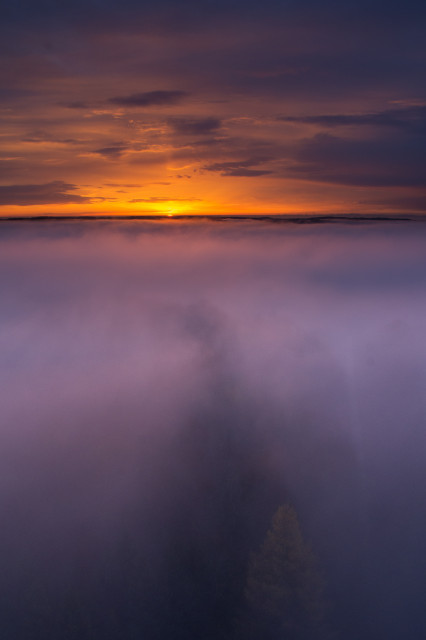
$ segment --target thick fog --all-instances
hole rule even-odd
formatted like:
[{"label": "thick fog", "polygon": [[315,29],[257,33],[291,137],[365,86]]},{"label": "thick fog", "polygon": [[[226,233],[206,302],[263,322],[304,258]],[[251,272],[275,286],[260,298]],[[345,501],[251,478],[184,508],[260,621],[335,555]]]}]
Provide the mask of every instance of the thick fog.
[{"label": "thick fog", "polygon": [[252,552],[258,551],[278,507],[289,503],[296,509],[305,541],[311,545],[325,583],[326,621],[313,637],[352,640],[419,638],[425,636],[426,550],[426,224],[417,222],[297,225],[247,221],[170,221],[1,222],[0,232],[0,495],[1,515],[0,636],[10,639],[217,640],[234,637],[238,617],[244,608],[246,576]]}]

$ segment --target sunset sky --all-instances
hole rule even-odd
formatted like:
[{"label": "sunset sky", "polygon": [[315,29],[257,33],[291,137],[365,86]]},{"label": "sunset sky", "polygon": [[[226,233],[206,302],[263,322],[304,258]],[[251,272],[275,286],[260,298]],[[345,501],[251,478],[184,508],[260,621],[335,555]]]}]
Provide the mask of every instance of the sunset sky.
[{"label": "sunset sky", "polygon": [[216,0],[148,1],[142,0],[15,0],[1,8],[0,173],[0,215],[149,214],[426,213],[426,4],[422,2],[302,0]]}]

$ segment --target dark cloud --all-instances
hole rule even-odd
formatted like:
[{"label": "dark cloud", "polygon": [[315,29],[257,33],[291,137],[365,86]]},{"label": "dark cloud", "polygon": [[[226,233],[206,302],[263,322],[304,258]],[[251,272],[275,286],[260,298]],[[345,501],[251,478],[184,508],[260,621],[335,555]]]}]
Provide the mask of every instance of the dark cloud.
[{"label": "dark cloud", "polygon": [[235,0],[232,4],[225,0],[218,0],[214,3],[189,0],[177,6],[174,0],[159,0],[154,4],[146,0],[106,0],[101,4],[96,0],[77,0],[71,5],[65,0],[61,0],[53,3],[48,0],[39,0],[36,4],[30,0],[17,0],[13,3],[3,4],[1,18],[9,23],[44,24],[48,26],[70,24],[74,27],[88,25],[92,29],[100,30],[115,27],[124,27],[138,29],[143,32],[154,29],[163,30],[171,27],[186,32],[194,28],[216,28],[226,14],[228,21],[251,21],[258,25],[267,20],[275,21],[285,18],[296,21],[302,18],[309,24],[329,25],[333,27],[344,24],[365,28],[366,22],[385,29],[394,24],[406,25],[415,24],[425,17],[424,3],[419,0],[407,0],[403,12],[398,2],[386,2],[382,0],[362,1],[355,3],[337,3],[333,0],[326,0],[319,6],[317,0],[303,0],[299,2],[283,2],[279,0],[267,0],[261,3],[254,0]]},{"label": "dark cloud", "polygon": [[120,106],[137,107],[164,106],[169,106],[176,105],[189,95],[187,92],[175,90],[159,90],[157,91],[153,91],[133,94],[126,96],[119,96],[110,98],[109,102]]},{"label": "dark cloud", "polygon": [[[209,135],[220,129],[222,123],[220,119],[213,117],[202,118],[192,117],[181,117],[177,118],[170,118],[167,122],[174,132],[183,135]],[[212,143],[213,139],[208,141]]]},{"label": "dark cloud", "polygon": [[149,197],[145,198],[137,198],[128,201],[132,203],[143,202],[158,203],[169,202],[174,202],[179,201],[184,202],[201,201],[201,199],[193,197],[184,198],[162,197]]},{"label": "dark cloud", "polygon": [[[111,56],[104,39],[99,43],[103,53],[84,61],[86,67],[101,57],[107,67],[124,74],[132,67],[134,82],[148,66],[155,73],[167,66],[166,83],[173,77],[188,86],[226,87],[260,95],[323,95],[327,92],[334,94],[338,81],[340,97],[349,91],[358,94],[360,87],[388,86],[387,94],[397,96],[402,85],[411,87],[413,96],[424,92],[418,78],[424,76],[424,41],[421,21],[425,14],[424,8],[417,2],[411,1],[403,12],[379,0],[341,7],[331,0],[319,4],[313,0],[299,3],[270,0],[262,3],[236,1],[232,2],[200,3],[190,0],[178,6],[170,0],[164,0],[154,4],[146,2],[102,2],[102,8],[96,0],[86,4],[81,0],[71,5],[21,0],[8,8],[4,24],[12,23],[22,28],[28,22],[33,32],[45,29],[50,20],[61,29],[71,30],[82,38],[97,36],[99,32],[127,35],[159,32],[167,38],[164,49],[152,48],[142,37],[139,52],[127,44],[117,55]],[[200,34],[216,29],[218,22],[221,27],[220,36],[202,41]],[[136,99],[129,106],[137,106],[137,96],[146,94],[127,95],[125,91],[118,99]],[[71,99],[70,103],[86,103],[79,93],[78,101]],[[226,35],[227,30],[239,36],[230,40]],[[182,31],[190,32],[188,42],[182,38]],[[216,98],[230,97],[222,92]],[[4,35],[11,37],[9,28]],[[85,65],[82,60],[80,73]],[[195,51],[193,45],[198,39]]]},{"label": "dark cloud", "polygon": [[248,159],[250,160],[241,161],[219,162],[210,164],[203,167],[205,170],[219,173],[223,176],[228,177],[258,177],[274,173],[270,170],[253,168],[265,161],[265,159]]},{"label": "dark cloud", "polygon": [[24,206],[37,204],[84,203],[92,202],[92,198],[83,196],[73,193],[68,193],[76,189],[76,185],[71,184],[61,181],[54,181],[44,184],[23,184],[4,186],[0,186],[0,205],[20,205]]},{"label": "dark cloud", "polygon": [[401,108],[396,108],[372,113],[350,114],[317,115],[311,116],[283,116],[278,119],[289,123],[290,122],[305,124],[314,124],[330,128],[345,126],[359,126],[382,127],[388,127],[405,130],[409,132],[426,133],[426,106],[423,105]]},{"label": "dark cloud", "polygon": [[109,183],[104,183],[105,186],[111,187],[132,188],[141,188],[143,185],[136,183],[129,183],[111,182],[107,182]]},{"label": "dark cloud", "polygon": [[125,145],[114,145],[105,147],[95,150],[94,152],[104,157],[114,159],[120,158],[121,156],[129,147]]},{"label": "dark cloud", "polygon": [[59,144],[64,145],[77,145],[81,144],[81,140],[74,138],[66,138],[56,137],[48,133],[42,132],[35,132],[22,138],[22,142],[29,142],[37,144],[47,143],[46,142]]},{"label": "dark cloud", "polygon": [[426,187],[426,145],[420,136],[402,134],[370,139],[361,139],[343,138],[326,134],[319,134],[302,142],[295,152],[294,158],[297,162],[287,168],[288,175],[307,180],[340,184],[379,187]]}]

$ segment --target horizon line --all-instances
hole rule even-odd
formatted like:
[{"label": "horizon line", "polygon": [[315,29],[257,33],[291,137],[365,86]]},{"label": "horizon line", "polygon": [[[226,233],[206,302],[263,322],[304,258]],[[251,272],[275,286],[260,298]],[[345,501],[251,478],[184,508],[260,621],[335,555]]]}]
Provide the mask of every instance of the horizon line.
[{"label": "horizon line", "polygon": [[238,221],[250,220],[259,221],[288,222],[303,223],[350,221],[359,222],[406,221],[426,221],[426,215],[422,213],[411,213],[407,214],[395,213],[325,213],[289,214],[209,214],[204,214],[82,214],[72,214],[68,215],[54,214],[19,216],[0,216],[0,222],[21,222],[74,221],[106,220],[117,221],[121,220],[130,221],[152,221],[159,220],[163,221],[190,220],[201,220],[206,219],[210,220],[223,221],[229,220]]}]

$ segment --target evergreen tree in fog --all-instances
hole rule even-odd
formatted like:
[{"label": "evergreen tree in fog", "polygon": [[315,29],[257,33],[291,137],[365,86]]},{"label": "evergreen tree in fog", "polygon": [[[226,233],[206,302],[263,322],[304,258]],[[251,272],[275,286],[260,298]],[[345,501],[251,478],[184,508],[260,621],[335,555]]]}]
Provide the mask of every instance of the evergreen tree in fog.
[{"label": "evergreen tree in fog", "polygon": [[322,591],[322,581],[316,567],[316,561],[310,548],[303,539],[296,512],[290,505],[280,506],[273,518],[272,525],[267,533],[259,552],[252,554],[249,566],[245,594],[247,607],[239,623],[239,634],[244,638],[268,640],[301,640],[324,637],[324,631],[322,627],[323,608]]}]

